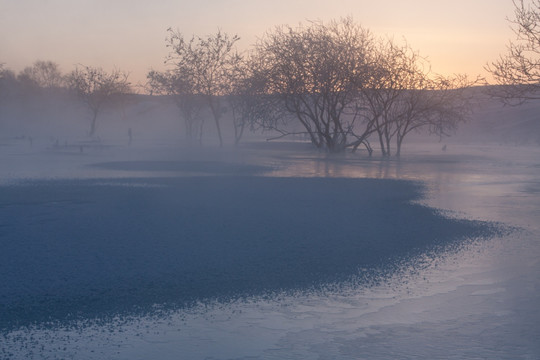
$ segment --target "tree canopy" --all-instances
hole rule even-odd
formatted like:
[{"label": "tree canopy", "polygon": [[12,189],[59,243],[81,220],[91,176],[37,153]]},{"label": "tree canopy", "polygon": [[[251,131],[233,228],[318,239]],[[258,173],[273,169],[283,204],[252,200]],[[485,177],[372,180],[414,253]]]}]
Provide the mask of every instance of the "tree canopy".
[{"label": "tree canopy", "polygon": [[109,104],[123,95],[127,94],[130,90],[130,84],[128,81],[128,74],[117,69],[107,72],[100,67],[80,66],[70,73],[67,78],[68,85],[73,90],[92,113],[92,119],[89,132],[90,137],[95,134],[98,115],[105,105]]}]

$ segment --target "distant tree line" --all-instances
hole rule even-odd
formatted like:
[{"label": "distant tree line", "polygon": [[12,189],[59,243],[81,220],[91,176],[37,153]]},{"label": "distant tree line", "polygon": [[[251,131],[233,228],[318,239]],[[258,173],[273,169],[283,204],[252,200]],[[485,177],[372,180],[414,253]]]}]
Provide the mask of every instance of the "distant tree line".
[{"label": "distant tree line", "polygon": [[78,66],[71,72],[64,75],[60,70],[58,64],[51,61],[38,60],[31,66],[25,67],[18,75],[0,64],[0,105],[10,97],[33,95],[43,92],[64,93],[68,92],[75,95],[87,109],[91,115],[90,127],[88,133],[89,137],[95,135],[98,115],[105,106],[116,102],[127,95],[132,91],[128,78],[128,73],[115,69],[110,73],[98,67]]},{"label": "distant tree line", "polygon": [[[218,30],[215,34],[187,38],[177,30],[168,28],[166,42],[169,53],[165,59],[166,71],[150,70],[147,75],[146,92],[174,102],[184,124],[186,140],[190,143],[201,142],[206,119],[212,121],[220,145],[224,145],[223,126],[231,126],[235,144],[239,143],[246,131],[272,131],[272,139],[300,135],[319,149],[330,152],[354,151],[364,147],[370,155],[378,148],[383,156],[400,155],[405,137],[418,130],[441,137],[451,134],[470,114],[474,97],[471,89],[480,82],[463,75],[443,76],[432,73],[429,62],[405,42],[397,42],[390,38],[378,37],[348,17],[326,23],[317,21],[295,26],[278,26],[265,33],[248,51],[240,52],[237,47],[238,38]],[[98,116],[106,106],[123,101],[133,90],[126,73],[118,69],[108,72],[100,68],[81,65],[64,75],[54,62],[38,61],[16,74],[0,64],[0,107],[10,92],[55,89],[75,95],[86,107],[90,115],[88,135],[96,134]],[[540,0],[530,2],[515,1],[517,42],[509,45],[509,54],[487,66],[500,85],[496,96],[506,99],[529,99],[538,97],[538,19]]]}]

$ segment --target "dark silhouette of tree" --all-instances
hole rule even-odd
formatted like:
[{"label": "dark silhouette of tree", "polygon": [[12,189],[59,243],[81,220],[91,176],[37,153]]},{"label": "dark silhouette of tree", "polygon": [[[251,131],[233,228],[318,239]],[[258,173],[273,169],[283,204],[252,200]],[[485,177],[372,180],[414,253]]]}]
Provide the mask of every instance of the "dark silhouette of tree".
[{"label": "dark silhouette of tree", "polygon": [[464,93],[477,81],[469,81],[465,75],[446,77],[430,74],[430,64],[416,52],[411,49],[408,44],[399,45],[390,39],[380,41],[377,47],[377,76],[370,77],[371,81],[369,85],[361,89],[364,105],[370,116],[375,119],[375,127],[383,157],[392,155],[392,144],[395,138],[395,155],[400,156],[404,138],[411,132],[426,128],[431,133],[440,137],[447,136],[456,129],[459,123],[465,120],[471,109],[472,97]]},{"label": "dark silhouette of tree", "polygon": [[[391,122],[395,128],[396,150],[396,156],[400,156],[404,138],[411,132],[426,129],[431,134],[440,137],[449,136],[457,129],[459,124],[466,121],[474,106],[475,96],[473,86],[477,84],[479,80],[469,80],[464,74],[451,77],[438,76],[434,79],[416,79],[419,81],[413,89],[403,91],[394,105],[393,114]],[[390,145],[386,155],[390,155]]]},{"label": "dark silhouette of tree", "polygon": [[76,93],[79,98],[91,112],[92,118],[88,136],[93,136],[96,131],[96,124],[98,115],[105,106],[113,103],[121,97],[130,92],[130,84],[128,81],[128,74],[116,69],[109,73],[100,68],[85,66],[80,66],[68,75],[67,80],[70,89]]},{"label": "dark silhouette of tree", "polygon": [[[427,126],[432,133],[442,136],[464,119],[468,109],[466,98],[460,97],[471,84],[460,77],[444,78],[437,76],[430,78],[430,65],[406,44],[400,45],[389,39],[377,39],[350,18],[328,23],[314,22],[296,27],[281,26],[266,34],[256,45],[252,61],[255,76],[262,81],[267,99],[280,99],[273,102],[277,107],[283,109],[300,123],[315,146],[330,152],[341,152],[350,147],[354,151],[360,146],[365,146],[371,156],[373,150],[369,140],[372,135],[377,134],[383,156],[391,156],[391,142],[396,141],[396,154],[400,155],[403,139],[412,131]],[[299,133],[287,130],[288,121],[275,117],[271,117],[263,122],[265,127],[280,132],[282,136]]]},{"label": "dark silhouette of tree", "polygon": [[528,1],[520,0],[513,0],[515,8],[515,19],[509,20],[512,25],[512,29],[516,35],[516,39],[508,45],[508,53],[500,56],[498,60],[486,66],[486,68],[493,76],[499,86],[491,91],[491,94],[509,104],[521,103],[528,100],[536,99],[540,99],[540,0],[532,0]]},{"label": "dark silhouette of tree", "polygon": [[59,68],[58,64],[51,61],[45,61],[37,60],[32,66],[26,67],[19,73],[18,78],[19,82],[25,83],[29,86],[51,89],[63,87],[65,79]]},{"label": "dark silhouette of tree", "polygon": [[12,71],[8,70],[3,63],[0,63],[0,104],[3,103],[5,98],[7,98],[7,97],[11,90],[13,83],[15,83],[15,76]]},{"label": "dark silhouette of tree", "polygon": [[16,75],[11,69],[7,68],[4,64],[0,64],[0,105],[12,104],[20,102],[21,87],[20,83],[17,79]]},{"label": "dark silhouette of tree", "polygon": [[398,45],[391,39],[380,39],[374,49],[374,57],[377,65],[373,73],[368,78],[368,84],[360,89],[364,111],[368,118],[374,119],[374,126],[379,142],[381,151],[383,156],[391,156],[391,141],[398,132],[397,118],[398,114],[398,104],[404,96],[405,92],[416,88],[424,77],[424,70],[426,66],[423,59],[406,44]]},{"label": "dark silhouette of tree", "polygon": [[217,33],[203,38],[203,37],[194,36],[187,42],[179,31],[168,28],[167,46],[172,49],[166,62],[175,66],[174,72],[183,76],[194,88],[197,94],[202,95],[211,111],[217,130],[220,146],[223,146],[223,139],[221,130],[220,121],[224,113],[223,97],[230,93],[235,70],[242,59],[235,49],[235,43],[239,40],[239,36],[231,36],[218,30]]},{"label": "dark silhouette of tree", "polygon": [[[366,123],[358,133],[359,127],[355,129],[355,123],[359,121],[359,90],[367,84],[369,76],[375,74],[376,63],[373,58],[374,37],[368,31],[357,25],[349,18],[328,23],[314,22],[296,27],[281,26],[266,34],[256,45],[256,52],[259,76],[265,78],[266,93],[279,97],[283,107],[301,123],[311,141],[316,147],[332,152],[342,152],[345,148],[362,144],[373,130],[373,119],[363,119]],[[285,134],[283,127],[273,126],[280,129]]]},{"label": "dark silhouette of tree", "polygon": [[230,89],[226,99],[231,115],[233,123],[235,140],[237,146],[246,130],[254,131],[267,129],[266,125],[272,117],[276,115],[274,102],[275,98],[269,95],[265,92],[264,79],[259,78],[254,70],[253,62],[248,59],[239,63],[231,80]]}]

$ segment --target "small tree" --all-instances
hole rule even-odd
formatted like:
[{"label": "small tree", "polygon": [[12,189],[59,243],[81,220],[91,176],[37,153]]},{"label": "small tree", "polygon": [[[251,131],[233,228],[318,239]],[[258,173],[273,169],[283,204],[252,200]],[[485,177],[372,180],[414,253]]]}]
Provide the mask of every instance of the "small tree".
[{"label": "small tree", "polygon": [[531,0],[527,2],[523,0],[513,0],[515,8],[515,19],[509,21],[514,25],[512,29],[516,35],[516,40],[508,45],[508,54],[500,56],[498,60],[486,66],[486,68],[494,77],[499,87],[492,92],[492,95],[501,99],[505,102],[511,104],[516,102],[521,103],[527,100],[536,99],[540,99],[540,0]]},{"label": "small tree", "polygon": [[187,74],[177,71],[170,71],[160,72],[153,70],[147,74],[148,86],[151,92],[160,94],[170,96],[179,110],[185,124],[186,139],[191,143],[197,134],[197,123],[200,122],[199,133],[199,140],[201,140],[203,122],[199,115],[202,108],[202,102],[199,95],[196,94],[193,82],[185,76]]},{"label": "small tree", "polygon": [[85,66],[77,67],[77,68],[67,76],[67,82],[70,89],[72,89],[91,112],[92,118],[89,132],[89,136],[93,136],[96,131],[96,123],[98,115],[105,106],[111,104],[120,97],[126,94],[130,91],[130,84],[128,81],[128,74],[116,69],[109,73],[100,68]]},{"label": "small tree", "polygon": [[402,45],[397,44],[391,38],[378,41],[374,52],[377,66],[373,68],[373,71],[368,78],[368,84],[360,89],[363,107],[368,119],[373,119],[375,129],[383,156],[391,156],[391,141],[398,131],[398,124],[396,120],[398,116],[398,105],[405,92],[416,88],[419,84],[419,80],[424,77],[424,60],[406,44]]},{"label": "small tree", "polygon": [[430,75],[430,64],[406,44],[399,45],[390,39],[380,42],[377,48],[377,60],[378,68],[375,76],[371,76],[370,84],[362,89],[363,102],[371,117],[375,119],[375,127],[383,157],[392,155],[392,144],[395,138],[395,156],[400,156],[404,138],[411,132],[424,128],[428,128],[430,133],[435,134],[441,137],[449,135],[451,131],[455,130],[460,122],[464,121],[471,109],[472,97],[465,93],[466,89],[474,85],[476,81],[469,81],[466,76],[443,77],[438,75]]},{"label": "small tree", "polygon": [[432,134],[440,137],[449,136],[456,130],[459,124],[465,121],[472,111],[475,99],[472,87],[480,80],[470,80],[464,75],[459,75],[452,77],[437,76],[434,80],[426,77],[418,77],[414,88],[404,91],[396,101],[392,111],[392,120],[395,130],[394,134],[396,139],[396,156],[400,156],[404,138],[411,132],[426,128]]},{"label": "small tree", "polygon": [[223,139],[221,130],[220,121],[224,113],[224,108],[222,104],[223,96],[228,96],[235,71],[242,58],[235,50],[235,43],[239,40],[239,36],[231,36],[218,30],[215,35],[210,35],[205,38],[194,36],[187,42],[180,32],[169,28],[167,42],[171,50],[167,62],[175,66],[175,71],[191,81],[197,94],[202,95],[211,111],[217,130],[220,146],[223,146]]},{"label": "small tree", "polygon": [[243,66],[236,69],[236,76],[232,78],[230,89],[226,98],[230,109],[233,122],[235,145],[238,145],[243,135],[246,128],[251,122],[253,118],[254,100],[256,95],[256,91],[253,87],[248,72],[247,66]]}]

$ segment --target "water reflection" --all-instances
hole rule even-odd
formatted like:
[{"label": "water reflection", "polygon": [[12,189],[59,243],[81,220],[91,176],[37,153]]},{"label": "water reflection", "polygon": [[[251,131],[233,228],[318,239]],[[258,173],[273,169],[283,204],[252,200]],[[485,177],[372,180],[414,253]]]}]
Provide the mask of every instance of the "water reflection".
[{"label": "water reflection", "polygon": [[283,164],[268,176],[333,177],[391,179],[422,181],[429,188],[424,201],[427,205],[460,213],[472,218],[504,222],[509,221],[524,226],[534,226],[536,222],[529,221],[532,213],[538,215],[540,200],[540,167],[537,163],[540,156],[540,150],[536,148],[527,149],[472,147],[453,147],[453,152],[441,154],[440,152],[416,149],[416,154],[421,153],[425,154],[404,156],[400,159],[392,158],[388,159],[375,157],[370,158],[349,154],[335,156],[326,154],[305,154],[301,156],[293,154],[281,154],[279,159]]}]

